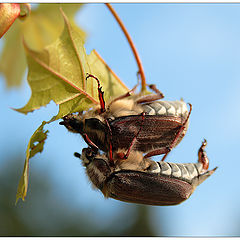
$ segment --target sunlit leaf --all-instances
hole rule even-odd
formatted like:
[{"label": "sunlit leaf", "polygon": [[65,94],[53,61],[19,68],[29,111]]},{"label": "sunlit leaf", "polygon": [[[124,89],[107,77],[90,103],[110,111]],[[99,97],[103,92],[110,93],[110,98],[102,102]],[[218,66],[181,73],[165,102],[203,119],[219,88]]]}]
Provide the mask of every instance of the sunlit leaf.
[{"label": "sunlit leaf", "polygon": [[91,74],[92,74],[97,77],[100,81],[102,86],[103,86],[104,96],[106,102],[110,99],[121,95],[125,93],[130,90],[127,87],[117,76],[104,61],[100,56],[95,50],[93,50],[88,57],[88,62],[90,66],[91,70]]},{"label": "sunlit leaf", "polygon": [[18,16],[19,16],[20,12],[20,4],[14,3],[0,3],[0,39],[10,27]]},{"label": "sunlit leaf", "polygon": [[[38,50],[42,49],[47,45],[55,41],[60,34],[63,28],[63,22],[61,14],[59,8],[61,7],[68,16],[74,28],[75,28],[82,32],[82,36],[85,36],[85,34],[74,22],[74,17],[76,12],[78,11],[82,4],[48,4],[40,3],[36,9],[31,11],[31,14],[22,21],[17,19],[10,29],[4,36],[5,41],[4,46],[0,60],[0,71],[5,75],[6,81],[8,87],[17,86],[21,84],[22,80],[26,67],[26,63],[25,56],[22,44],[23,37],[26,43],[31,49]],[[31,5],[34,7],[34,4]]]},{"label": "sunlit leaf", "polygon": [[52,121],[46,122],[44,121],[40,126],[34,133],[30,139],[30,141],[29,141],[26,153],[26,157],[23,172],[21,178],[19,182],[18,189],[17,188],[16,202],[16,204],[20,197],[24,201],[27,193],[29,177],[29,161],[36,153],[41,152],[43,151],[43,147],[45,140],[46,140],[48,131],[44,131],[43,128],[45,124],[50,122]]},{"label": "sunlit leaf", "polygon": [[[104,97],[107,103],[110,99],[111,99],[121,95],[125,93],[130,90],[124,85],[124,84],[117,76],[109,67],[95,50],[93,50],[90,55],[87,56],[87,58],[91,72],[89,72],[98,78],[103,88],[104,92]],[[56,120],[70,113],[78,112],[86,110],[91,106],[91,102],[85,97],[82,95],[78,97],[59,105],[59,112],[57,116],[56,115]],[[92,81],[96,81],[89,78],[88,83],[88,84]],[[95,86],[95,92],[96,90],[96,86]],[[98,101],[98,97],[96,100]]]},{"label": "sunlit leaf", "polygon": [[76,101],[76,98],[83,103],[81,94],[83,95],[89,100],[87,105],[82,107],[86,109],[89,108],[88,104],[97,103],[97,89],[92,85],[96,85],[94,82],[90,81],[86,85],[86,73],[90,71],[82,39],[81,32],[74,30],[70,25],[66,17],[64,15],[65,23],[65,27],[60,37],[52,44],[46,47],[43,51],[37,52],[30,49],[26,45],[26,50],[29,69],[28,77],[28,81],[32,91],[31,97],[28,103],[22,108],[17,110],[20,112],[27,113],[46,105],[52,100],[57,104],[63,104],[69,101]]},{"label": "sunlit leaf", "polygon": [[125,93],[128,89],[117,77],[94,50],[88,57],[86,54],[82,39],[81,32],[71,26],[65,15],[63,15],[65,20],[65,27],[60,37],[52,44],[48,46],[42,51],[37,52],[32,50],[26,46],[26,50],[29,70],[28,77],[28,81],[32,91],[31,97],[28,103],[22,108],[16,110],[25,114],[48,104],[52,100],[59,105],[59,112],[56,119],[58,119],[69,113],[86,110],[98,102],[97,84],[95,80],[90,79],[86,82],[86,74],[91,73],[98,77],[102,84],[106,94],[105,97],[107,101],[110,97],[115,97]]}]

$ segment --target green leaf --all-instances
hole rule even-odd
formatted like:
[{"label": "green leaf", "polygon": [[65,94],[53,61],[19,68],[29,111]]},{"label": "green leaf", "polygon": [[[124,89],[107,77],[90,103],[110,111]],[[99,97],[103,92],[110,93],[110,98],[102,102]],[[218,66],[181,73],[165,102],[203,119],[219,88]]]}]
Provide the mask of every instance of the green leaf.
[{"label": "green leaf", "polygon": [[16,110],[22,113],[27,113],[46,105],[52,100],[57,104],[63,104],[69,101],[76,101],[77,98],[81,101],[83,95],[89,100],[87,105],[81,106],[85,109],[89,108],[89,104],[97,103],[97,92],[96,83],[92,81],[86,82],[86,73],[90,71],[82,39],[81,32],[74,30],[70,25],[65,15],[64,14],[65,26],[60,37],[52,44],[47,46],[43,51],[37,52],[32,50],[25,46],[29,68],[28,81],[32,91],[31,97],[28,103],[22,108]]},{"label": "green leaf", "polygon": [[104,96],[105,101],[107,102],[113,98],[117,97],[129,91],[128,87],[123,83],[111,69],[105,62],[98,53],[94,50],[93,50],[88,57],[88,62],[91,69],[91,74],[92,74],[97,77],[100,81],[102,86],[103,86]]},{"label": "green leaf", "polygon": [[[126,87],[126,86],[109,67],[95,50],[93,50],[90,55],[87,56],[88,62],[91,70],[91,74],[92,74],[98,78],[102,86],[104,91],[104,98],[106,102],[110,101],[111,99],[119,96],[125,93],[130,90]],[[84,95],[82,95],[76,98],[59,105],[59,112],[57,116],[56,115],[56,120],[70,113],[79,112],[86,110],[92,105],[90,100],[84,97]],[[90,79],[87,81],[96,81]],[[98,97],[96,100],[99,101]],[[97,87],[96,85],[95,89],[95,91]]]},{"label": "green leaf", "polygon": [[6,81],[8,87],[19,86],[22,81],[24,72],[25,72],[27,64],[26,63],[25,56],[22,44],[23,37],[25,41],[30,48],[35,50],[39,50],[56,40],[63,28],[63,22],[61,14],[59,10],[60,7],[65,11],[69,18],[72,23],[73,27],[79,30],[85,38],[85,34],[74,22],[74,18],[75,14],[83,4],[49,4],[41,3],[36,9],[31,11],[30,15],[23,20],[25,21],[16,20],[4,37],[5,39],[4,46],[0,60],[0,71],[5,75]]},{"label": "green leaf", "polygon": [[96,81],[92,79],[86,80],[86,74],[89,73],[93,74],[98,77],[105,91],[105,100],[108,101],[110,97],[116,97],[128,91],[128,89],[119,79],[106,64],[95,50],[88,57],[86,54],[82,39],[81,32],[75,28],[72,28],[66,16],[63,14],[65,25],[64,29],[60,37],[52,44],[44,48],[44,50],[39,52],[31,50],[28,46],[25,46],[27,57],[29,71],[28,74],[28,81],[32,91],[31,97],[28,103],[22,108],[16,110],[25,114],[46,105],[52,100],[59,105],[59,112],[56,118],[56,120],[70,113],[86,110],[98,103],[98,94]]},{"label": "green leaf", "polygon": [[44,131],[43,129],[44,125],[51,122],[51,119],[48,123],[44,121],[34,133],[30,139],[30,141],[29,141],[26,153],[26,157],[23,171],[18,187],[16,197],[16,204],[20,197],[24,201],[27,193],[29,177],[29,161],[36,153],[41,152],[43,151],[43,147],[45,140],[46,140],[48,131]]}]

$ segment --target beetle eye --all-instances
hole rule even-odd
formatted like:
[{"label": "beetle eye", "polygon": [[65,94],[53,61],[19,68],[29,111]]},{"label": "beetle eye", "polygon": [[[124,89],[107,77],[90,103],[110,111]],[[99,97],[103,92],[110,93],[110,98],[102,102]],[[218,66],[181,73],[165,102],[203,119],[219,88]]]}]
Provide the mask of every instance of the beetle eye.
[{"label": "beetle eye", "polygon": [[94,153],[92,149],[90,148],[88,148],[87,147],[86,152],[87,157],[92,158],[94,155]]}]

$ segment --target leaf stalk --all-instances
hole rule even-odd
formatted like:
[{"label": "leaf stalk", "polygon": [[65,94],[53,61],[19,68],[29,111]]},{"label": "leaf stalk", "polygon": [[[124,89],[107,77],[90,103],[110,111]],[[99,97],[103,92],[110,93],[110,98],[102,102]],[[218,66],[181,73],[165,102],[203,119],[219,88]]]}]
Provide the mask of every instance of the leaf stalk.
[{"label": "leaf stalk", "polygon": [[118,15],[111,5],[109,3],[105,3],[105,4],[108,8],[118,23],[126,37],[129,44],[131,48],[137,63],[139,70],[139,74],[141,77],[141,90],[142,92],[146,90],[146,80],[143,68],[140,57],[134,44],[126,28]]}]

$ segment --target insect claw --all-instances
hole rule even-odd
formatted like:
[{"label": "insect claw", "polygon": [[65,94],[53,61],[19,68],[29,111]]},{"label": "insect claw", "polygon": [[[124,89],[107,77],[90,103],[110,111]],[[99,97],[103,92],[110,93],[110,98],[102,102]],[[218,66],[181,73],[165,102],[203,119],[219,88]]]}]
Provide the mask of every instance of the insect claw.
[{"label": "insect claw", "polygon": [[211,174],[216,171],[218,167],[215,167],[215,168],[208,172],[212,173]]},{"label": "insect claw", "polygon": [[191,103],[187,103],[189,106],[190,107],[189,114],[189,116],[192,110],[192,104]]},{"label": "insect claw", "polygon": [[207,142],[205,138],[204,141],[202,143],[201,147],[199,148],[198,155],[198,162],[201,162],[203,165],[203,169],[207,170],[209,166],[209,160],[206,153],[205,149],[207,145]]},{"label": "insect claw", "polygon": [[203,150],[206,148],[207,144],[207,141],[208,140],[204,139],[200,148]]}]

